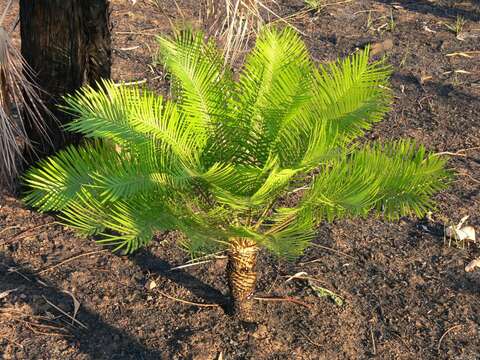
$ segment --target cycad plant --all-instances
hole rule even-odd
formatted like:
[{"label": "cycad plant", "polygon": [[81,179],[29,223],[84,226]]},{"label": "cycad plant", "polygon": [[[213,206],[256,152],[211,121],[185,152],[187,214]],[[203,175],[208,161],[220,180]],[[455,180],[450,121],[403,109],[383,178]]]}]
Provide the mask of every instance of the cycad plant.
[{"label": "cycad plant", "polygon": [[445,161],[407,140],[366,145],[353,141],[382,118],[389,107],[391,97],[387,85],[389,70],[382,62],[369,62],[368,50],[329,65],[315,65],[297,34],[290,30],[263,29],[238,78],[223,69],[224,61],[212,42],[204,42],[202,34],[182,31],[173,39],[159,38],[161,59],[172,76],[173,100],[167,100],[147,90],[106,82],[97,90],[87,87],[66,99],[68,111],[77,117],[67,128],[90,139],[80,148],[71,147],[43,161],[26,173],[25,180],[30,189],[25,201],[43,211],[59,211],[64,222],[86,234],[101,236],[100,242],[130,253],[147,244],[157,232],[173,230],[182,234],[181,243],[195,255],[224,248],[228,254],[227,274],[235,308],[243,313],[248,310],[256,279],[255,264],[259,249],[263,247],[281,257],[292,258],[301,254],[315,236],[315,228],[322,221],[381,213],[389,220],[405,215],[422,215],[433,206],[431,196],[445,185],[448,174],[444,169]]}]

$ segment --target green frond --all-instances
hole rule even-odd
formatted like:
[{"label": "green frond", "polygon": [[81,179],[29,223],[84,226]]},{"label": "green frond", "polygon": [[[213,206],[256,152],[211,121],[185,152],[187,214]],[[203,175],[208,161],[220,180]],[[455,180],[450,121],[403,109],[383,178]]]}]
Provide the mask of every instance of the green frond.
[{"label": "green frond", "polygon": [[312,212],[304,213],[299,212],[298,209],[278,209],[275,215],[270,219],[270,223],[265,229],[264,237],[261,242],[261,244],[278,256],[290,259],[296,258],[301,255],[315,237],[316,234],[314,217]]},{"label": "green frond", "polygon": [[341,149],[339,145],[339,133],[327,122],[323,122],[316,120],[312,122],[312,117],[317,110],[309,106],[306,107],[308,115],[299,116],[286,127],[279,135],[275,145],[277,153],[282,155],[282,167],[298,168],[302,168],[307,172],[336,157]]},{"label": "green frond", "polygon": [[288,260],[292,260],[303,254],[305,250],[315,238],[316,234],[313,227],[301,226],[291,226],[282,231],[268,236],[259,243],[277,256]]},{"label": "green frond", "polygon": [[153,191],[161,191],[166,192],[174,188],[180,188],[185,185],[190,178],[183,174],[176,174],[172,171],[168,173],[162,173],[157,169],[155,157],[148,159],[146,153],[144,158],[116,151],[112,146],[96,142],[77,148],[72,146],[40,162],[40,167],[30,169],[24,176],[24,181],[31,189],[25,196],[24,201],[30,205],[39,207],[41,211],[61,210],[74,201],[84,188],[88,188],[90,192],[94,192],[96,197],[103,202],[115,201],[124,198],[128,198],[140,193],[147,193]]},{"label": "green frond", "polygon": [[312,87],[312,98],[308,103],[303,105],[303,111],[284,124],[275,141],[276,152],[284,159],[284,166],[303,166],[310,168],[331,157],[341,148],[356,137],[361,135],[376,122],[380,121],[389,108],[391,96],[387,86],[390,70],[382,61],[369,63],[369,53],[368,48],[336,63],[321,65],[314,72],[314,79]]},{"label": "green frond", "polygon": [[336,218],[348,216],[364,216],[374,209],[381,212],[389,219],[393,219],[406,215],[416,215],[420,217],[433,207],[432,196],[447,185],[448,173],[444,168],[445,160],[439,157],[426,153],[424,147],[418,147],[412,142],[403,140],[382,145],[376,144],[357,149],[351,155],[345,155],[338,161],[333,161],[316,176],[312,188],[305,196],[301,206],[308,211],[313,209],[318,219],[326,219],[330,221]]},{"label": "green frond", "polygon": [[218,227],[197,217],[193,217],[193,219],[179,223],[178,229],[183,234],[183,238],[181,239],[180,244],[190,255],[192,258],[222,250],[228,247],[229,234]]},{"label": "green frond", "polygon": [[358,153],[358,157],[370,163],[372,168],[377,167],[376,175],[379,180],[379,200],[376,205],[376,209],[381,212],[389,219],[395,219],[401,216],[410,215],[423,216],[430,210],[434,208],[433,196],[439,191],[445,188],[452,174],[445,169],[446,159],[437,155],[427,153],[423,146],[417,146],[413,141],[402,140],[384,144],[375,144],[366,147]]},{"label": "green frond", "polygon": [[114,153],[111,148],[104,146],[88,145],[84,147],[76,148],[72,146],[57,153],[56,155],[40,161],[37,166],[29,169],[24,176],[24,182],[30,188],[23,200],[30,205],[39,208],[40,211],[46,211],[59,210],[68,205],[68,203],[74,200],[83,187],[89,187],[94,186],[94,175],[103,165],[111,163],[112,153]]},{"label": "green frond", "polygon": [[157,198],[148,195],[146,196],[141,196],[131,199],[114,202],[108,212],[108,216],[105,220],[104,225],[110,231],[99,234],[104,239],[98,240],[98,243],[110,246],[115,246],[114,251],[122,250],[126,253],[130,253],[144,246],[150,241],[156,232],[170,230],[175,230],[177,223],[177,219],[168,206]]},{"label": "green frond", "polygon": [[272,198],[276,198],[283,191],[285,191],[288,185],[292,180],[296,174],[301,170],[299,169],[281,169],[278,167],[274,167],[268,175],[263,183],[255,193],[251,197],[253,203],[264,205],[271,201]]},{"label": "green frond", "polygon": [[238,227],[234,230],[237,232],[236,236],[242,238],[247,238],[257,243],[258,245],[266,248],[276,255],[290,260],[302,254],[305,249],[315,237],[315,220],[311,213],[303,212],[298,208],[276,208],[273,212],[264,222],[262,219],[262,225],[254,227]]},{"label": "green frond", "polygon": [[241,228],[232,225],[232,211],[227,207],[220,205],[214,205],[206,208],[202,204],[201,197],[194,198],[190,197],[181,199],[181,206],[176,202],[171,204],[179,216],[177,216],[176,230],[180,231],[183,235],[180,244],[183,248],[189,252],[192,258],[201,255],[225,249],[228,245],[231,238],[241,234]]},{"label": "green frond", "polygon": [[183,191],[187,189],[193,190],[189,183],[193,178],[185,174],[177,174],[163,173],[144,167],[144,163],[137,161],[119,162],[115,168],[110,168],[109,171],[104,171],[94,175],[99,195],[103,202],[114,202],[120,199],[127,199],[135,196],[139,194],[153,193],[162,194],[175,191]]},{"label": "green frond", "polygon": [[106,227],[106,223],[110,209],[110,204],[106,204],[99,201],[95,195],[83,187],[77,195],[66,206],[62,208],[59,217],[62,220],[63,224],[74,229],[79,233],[86,236],[96,235],[105,231]]},{"label": "green frond", "polygon": [[304,195],[304,199],[300,206],[304,208],[306,212],[313,211],[318,220],[323,219],[331,221],[337,218],[349,216],[366,216],[377,200],[378,188],[377,178],[369,171],[369,164],[364,162],[359,162],[344,155],[342,159],[332,161],[323,167],[315,177],[311,189]]},{"label": "green frond", "polygon": [[302,169],[280,169],[277,158],[271,158],[265,165],[263,169],[254,167],[231,167],[231,176],[225,177],[220,181],[214,182],[210,182],[211,192],[217,201],[234,209],[243,210],[260,208],[270,202],[272,198],[278,197],[280,193],[284,192],[291,181]]},{"label": "green frond", "polygon": [[223,164],[224,168],[229,169],[228,175],[214,178],[209,177],[207,180],[210,186],[214,189],[225,189],[234,194],[241,196],[252,196],[261,184],[261,180],[264,174],[263,169],[258,167],[238,164],[227,166]]},{"label": "green frond", "polygon": [[375,123],[381,120],[384,114],[388,111],[391,100],[391,95],[387,85],[391,70],[383,61],[369,62],[369,47],[365,51],[360,51],[341,61],[320,66],[315,74],[316,81],[315,86],[315,98],[314,103],[317,110],[314,114],[318,121],[331,124],[333,130],[341,134],[346,141],[350,141],[354,138],[361,135]]},{"label": "green frond", "polygon": [[149,141],[149,137],[144,133],[139,132],[135,127],[133,122],[140,113],[144,119],[148,113],[153,119],[158,118],[163,106],[163,99],[146,90],[142,91],[138,86],[119,86],[109,80],[102,80],[99,91],[89,86],[85,86],[73,95],[64,96],[66,105],[62,108],[76,118],[65,127],[68,131],[80,133],[87,138],[99,138],[111,140],[115,143],[123,146],[132,145],[140,145]]},{"label": "green frond", "polygon": [[197,124],[180,112],[175,104],[168,101],[164,105],[162,114],[155,117],[150,117],[146,118],[139,115],[135,116],[134,124],[137,130],[150,135],[154,140],[156,145],[154,151],[160,154],[164,165],[176,161],[182,162],[183,166],[195,169],[200,165],[200,157],[208,139],[205,129]]},{"label": "green frond", "polygon": [[226,113],[227,100],[231,90],[231,82],[223,68],[223,60],[213,41],[205,42],[203,33],[199,32],[195,33],[189,30],[176,32],[174,40],[162,37],[157,38],[159,46],[159,58],[173,77],[176,98],[186,116],[194,118],[198,122],[198,126],[208,127],[223,119]]},{"label": "green frond", "polygon": [[84,87],[73,96],[69,96],[65,98],[67,105],[63,108],[78,118],[65,126],[69,131],[78,132],[87,137],[105,139],[119,145],[123,151],[144,155],[147,152],[155,152],[163,155],[160,160],[166,168],[171,161],[179,161],[188,166],[194,167],[198,165],[198,157],[207,140],[204,127],[200,126],[180,112],[174,102],[164,101],[162,97],[135,86],[119,86],[108,80],[104,80],[100,90],[95,90],[88,86]]},{"label": "green frond", "polygon": [[[239,155],[251,154],[254,158],[247,158],[246,161],[254,161],[263,165],[271,155],[278,134],[284,126],[306,111],[304,105],[310,100],[313,80],[313,66],[310,61],[305,45],[294,31],[288,28],[280,32],[266,28],[261,32],[254,48],[247,58],[238,83],[235,93],[238,109],[235,116],[237,120],[234,127],[224,129],[231,132],[224,137],[240,143],[236,146],[244,153]],[[288,156],[281,152],[278,156]]]}]

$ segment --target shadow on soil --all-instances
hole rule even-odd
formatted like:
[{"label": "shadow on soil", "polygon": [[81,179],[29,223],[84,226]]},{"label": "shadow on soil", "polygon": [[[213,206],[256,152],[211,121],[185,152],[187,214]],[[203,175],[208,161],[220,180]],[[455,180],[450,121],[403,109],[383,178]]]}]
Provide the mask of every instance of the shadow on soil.
[{"label": "shadow on soil", "polygon": [[446,285],[451,289],[457,292],[472,294],[480,297],[480,278],[474,274],[467,274],[467,276],[464,274],[449,274],[446,278]]},{"label": "shadow on soil", "polygon": [[418,80],[414,75],[408,74],[394,73],[392,76],[392,80],[396,80],[402,83],[409,83],[414,85],[428,93],[436,93],[436,95],[452,99],[453,100],[463,102],[468,104],[471,106],[473,102],[480,102],[478,96],[459,90],[455,86],[451,84],[433,81],[429,81],[421,85],[419,78]]},{"label": "shadow on soil", "polygon": [[[89,328],[85,329],[61,324],[72,337],[67,339],[73,341],[78,350],[93,359],[121,359],[158,360],[164,358],[163,354],[157,350],[148,348],[122,330],[116,328],[104,322],[99,315],[81,306],[77,319]],[[25,269],[3,254],[0,254],[0,293],[16,288],[21,289],[24,302],[35,310],[41,307],[46,308],[48,305],[43,298],[45,298],[68,313],[72,314],[72,299],[60,289],[47,283],[44,279]],[[57,315],[62,315],[55,309],[49,306],[48,311]]]},{"label": "shadow on soil", "polygon": [[467,20],[476,21],[480,21],[480,1],[476,0],[470,0],[469,2],[472,6],[477,8],[477,10],[470,10],[462,9],[436,2],[432,2],[425,0],[387,0],[377,0],[377,2],[383,3],[389,5],[394,5],[392,4],[400,5],[407,10],[425,14],[430,14],[438,17],[454,19],[458,16],[460,16]]},{"label": "shadow on soil", "polygon": [[216,289],[188,273],[180,269],[176,270],[171,270],[171,264],[164,260],[157,257],[147,250],[143,250],[132,257],[132,260],[143,270],[153,272],[162,277],[164,277],[188,289],[191,293],[200,298],[206,303],[214,303],[219,305],[227,314],[231,314],[232,310],[229,298]]}]

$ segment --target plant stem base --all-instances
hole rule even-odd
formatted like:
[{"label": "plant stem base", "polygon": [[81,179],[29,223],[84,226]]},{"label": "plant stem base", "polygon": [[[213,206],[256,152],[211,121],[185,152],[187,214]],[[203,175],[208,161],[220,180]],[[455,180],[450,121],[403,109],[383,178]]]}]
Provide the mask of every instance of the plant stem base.
[{"label": "plant stem base", "polygon": [[234,239],[231,243],[228,255],[227,274],[232,300],[233,311],[241,320],[248,321],[252,321],[253,317],[253,301],[251,297],[255,289],[257,275],[255,267],[257,259],[258,248],[255,243],[247,239]]}]

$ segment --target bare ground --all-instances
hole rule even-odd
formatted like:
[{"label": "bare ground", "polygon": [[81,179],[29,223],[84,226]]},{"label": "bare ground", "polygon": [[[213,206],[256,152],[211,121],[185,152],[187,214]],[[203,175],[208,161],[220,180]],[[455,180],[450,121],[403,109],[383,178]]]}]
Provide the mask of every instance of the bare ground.
[{"label": "bare ground", "polygon": [[[391,224],[377,218],[342,221],[320,227],[315,245],[294,263],[282,262],[263,252],[259,266],[261,278],[257,288],[258,296],[289,297],[299,301],[258,301],[256,324],[242,324],[222,310],[227,290],[224,274],[225,258],[180,270],[169,270],[190,260],[175,244],[173,235],[162,235],[147,248],[130,257],[114,255],[55,223],[53,217],[29,210],[12,194],[0,194],[0,357],[7,359],[221,359],[403,359],[480,359],[480,273],[465,273],[464,266],[480,253],[477,243],[464,247],[446,243],[442,233],[444,224],[456,223],[465,215],[470,215],[468,223],[480,230],[480,11],[477,1],[346,1],[326,6],[320,13],[302,12],[303,4],[301,0],[283,0],[274,11],[283,16],[298,14],[289,19],[302,32],[315,59],[322,62],[346,55],[371,42],[378,56],[386,55],[394,68],[392,87],[395,93],[395,106],[387,118],[367,135],[368,139],[409,137],[427,145],[432,151],[457,153],[448,163],[458,174],[451,187],[437,196],[438,208],[433,214],[433,220],[405,218]],[[124,0],[113,0],[112,5],[114,48],[114,79],[125,81],[146,81],[149,86],[163,92],[167,89],[162,69],[152,65],[152,51],[155,47],[154,34],[170,32],[169,19],[176,22],[178,13],[173,1],[138,1],[135,6]],[[343,299],[343,305],[336,305],[329,297],[319,297],[305,280],[285,280],[297,272],[304,272]],[[197,21],[196,1],[177,1],[187,20]],[[465,20],[458,37],[446,25],[454,24],[458,16]],[[171,298],[203,304],[218,304],[212,308],[189,304]],[[17,10],[13,8],[8,21],[14,23]],[[80,305],[76,315],[73,297]],[[157,287],[147,289],[153,279]]]}]

